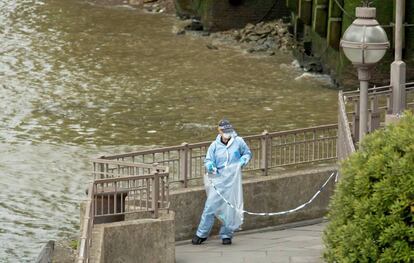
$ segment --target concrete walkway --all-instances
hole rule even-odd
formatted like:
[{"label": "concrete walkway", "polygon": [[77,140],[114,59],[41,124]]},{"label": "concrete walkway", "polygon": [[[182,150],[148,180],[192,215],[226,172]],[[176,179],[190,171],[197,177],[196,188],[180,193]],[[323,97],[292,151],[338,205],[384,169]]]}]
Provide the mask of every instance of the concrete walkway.
[{"label": "concrete walkway", "polygon": [[220,239],[216,237],[211,238],[201,245],[197,246],[190,244],[190,241],[178,243],[176,247],[176,263],[194,263],[203,262],[226,263],[238,263],[243,262],[254,263],[258,262],[263,263],[271,262],[284,263],[315,263],[324,262],[321,258],[323,249],[322,238],[322,231],[327,223],[319,223],[317,224],[291,228],[277,231],[273,229],[262,232],[255,231],[238,233],[234,238],[232,246],[223,246]]}]

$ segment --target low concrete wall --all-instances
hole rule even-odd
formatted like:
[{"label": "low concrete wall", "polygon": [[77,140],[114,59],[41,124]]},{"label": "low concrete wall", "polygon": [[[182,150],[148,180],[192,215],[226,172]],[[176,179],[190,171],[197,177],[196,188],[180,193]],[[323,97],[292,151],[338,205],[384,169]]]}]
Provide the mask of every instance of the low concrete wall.
[{"label": "low concrete wall", "polygon": [[175,244],[174,235],[175,231],[174,224],[174,211],[167,213],[161,213],[159,219],[141,219],[105,224],[101,225],[103,228],[103,241],[101,262],[115,263],[113,262],[132,263],[136,262],[145,263],[171,263],[175,262]]},{"label": "low concrete wall", "polygon": [[[244,180],[243,184],[244,200],[245,209],[254,212],[274,212],[292,209],[306,202],[318,191],[321,186],[333,172],[337,170],[337,166],[331,166],[314,169],[310,169],[275,175]],[[194,234],[198,225],[206,197],[204,187],[194,187],[190,189],[178,190],[170,193],[171,209],[176,212],[175,237],[177,241],[191,238]],[[242,226],[244,230],[260,228],[322,217],[326,213],[329,201],[334,189],[334,180],[332,180],[315,200],[304,209],[297,212],[286,215],[278,216],[254,216],[246,215],[244,224]],[[217,221],[212,234],[216,234],[218,229]]]}]

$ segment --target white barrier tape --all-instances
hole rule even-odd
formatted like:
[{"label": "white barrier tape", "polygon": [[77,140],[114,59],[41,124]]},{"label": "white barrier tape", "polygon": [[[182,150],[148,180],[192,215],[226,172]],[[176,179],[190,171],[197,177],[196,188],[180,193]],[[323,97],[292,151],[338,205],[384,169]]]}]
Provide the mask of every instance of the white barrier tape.
[{"label": "white barrier tape", "polygon": [[[241,210],[242,213],[250,214],[251,215],[266,216],[270,216],[281,215],[295,212],[301,209],[302,209],[312,202],[313,202],[315,198],[319,195],[327,184],[333,177],[335,173],[334,171],[320,188],[310,199],[310,200],[303,204],[293,209],[285,211],[268,213],[269,212],[264,212],[260,213],[256,212],[250,212],[245,210]],[[226,199],[218,190],[212,181],[210,177],[209,180],[212,186],[215,190],[218,195],[232,208],[238,210],[235,206]],[[335,180],[336,183],[338,176],[338,172],[336,172]]]}]

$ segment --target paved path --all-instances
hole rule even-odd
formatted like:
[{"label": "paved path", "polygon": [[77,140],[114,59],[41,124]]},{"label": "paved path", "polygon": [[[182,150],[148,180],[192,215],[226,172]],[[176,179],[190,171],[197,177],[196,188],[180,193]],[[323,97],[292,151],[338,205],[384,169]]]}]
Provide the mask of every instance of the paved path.
[{"label": "paved path", "polygon": [[323,246],[322,243],[322,232],[326,223],[321,223],[312,225],[299,227],[276,231],[238,233],[234,238],[232,246],[223,246],[220,239],[214,237],[205,242],[201,245],[195,246],[187,242],[176,245],[176,263],[196,263],[200,262],[229,263],[238,263],[243,262],[250,263],[254,263],[258,262],[263,263],[271,262],[280,263],[319,263],[324,261],[321,258]]}]

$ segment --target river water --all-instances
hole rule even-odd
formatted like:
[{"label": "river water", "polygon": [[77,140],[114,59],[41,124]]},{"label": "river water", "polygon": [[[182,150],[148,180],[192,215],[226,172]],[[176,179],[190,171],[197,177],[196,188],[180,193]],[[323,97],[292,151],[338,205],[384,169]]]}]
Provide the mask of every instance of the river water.
[{"label": "river water", "polygon": [[172,28],[176,20],[174,16],[149,14],[123,7],[99,7],[75,0],[0,0],[0,250],[0,262],[32,262],[46,241],[72,236],[78,232],[79,218],[79,200],[85,199],[84,190],[89,177],[89,159],[102,154],[110,154],[142,148],[208,140],[215,138],[215,124],[224,116],[230,119],[241,135],[260,133],[265,129],[275,131],[336,122],[336,93],[325,78],[306,75],[292,64],[293,58],[286,53],[270,57],[249,55],[230,47],[213,50],[206,48],[210,38],[173,35]]}]

